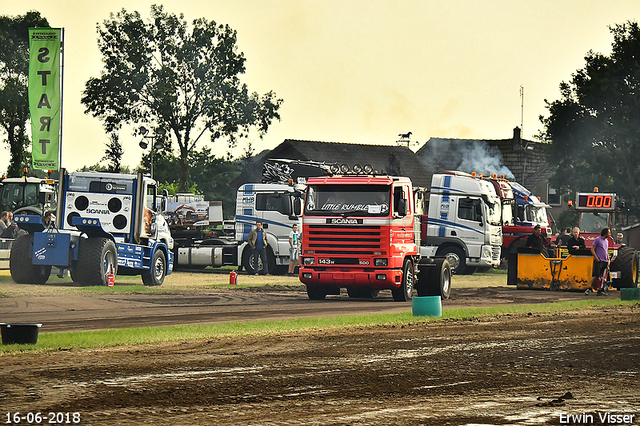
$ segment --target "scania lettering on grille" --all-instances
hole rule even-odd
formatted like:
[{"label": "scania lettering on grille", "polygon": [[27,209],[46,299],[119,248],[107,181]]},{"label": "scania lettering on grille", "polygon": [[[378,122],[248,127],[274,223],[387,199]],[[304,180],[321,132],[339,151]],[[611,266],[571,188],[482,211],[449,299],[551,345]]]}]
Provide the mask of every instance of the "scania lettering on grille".
[{"label": "scania lettering on grille", "polygon": [[340,218],[327,218],[326,223],[329,224],[362,224],[364,220],[360,219]]}]

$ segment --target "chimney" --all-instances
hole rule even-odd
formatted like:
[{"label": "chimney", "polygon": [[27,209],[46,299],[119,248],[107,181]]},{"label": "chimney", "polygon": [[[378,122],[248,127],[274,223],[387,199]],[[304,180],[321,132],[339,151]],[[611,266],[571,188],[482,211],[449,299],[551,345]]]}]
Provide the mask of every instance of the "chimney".
[{"label": "chimney", "polygon": [[521,128],[516,126],[513,130],[513,137],[512,148],[514,151],[518,151],[522,150],[521,135]]}]

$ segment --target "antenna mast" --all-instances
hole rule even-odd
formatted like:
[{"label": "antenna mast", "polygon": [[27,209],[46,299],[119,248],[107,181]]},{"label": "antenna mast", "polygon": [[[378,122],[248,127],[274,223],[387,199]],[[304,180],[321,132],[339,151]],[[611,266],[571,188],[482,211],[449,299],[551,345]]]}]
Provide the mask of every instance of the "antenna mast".
[{"label": "antenna mast", "polygon": [[524,94],[524,88],[521,84],[520,88],[521,106],[521,122],[520,126],[521,132],[522,137],[524,138],[523,127],[523,114]]}]

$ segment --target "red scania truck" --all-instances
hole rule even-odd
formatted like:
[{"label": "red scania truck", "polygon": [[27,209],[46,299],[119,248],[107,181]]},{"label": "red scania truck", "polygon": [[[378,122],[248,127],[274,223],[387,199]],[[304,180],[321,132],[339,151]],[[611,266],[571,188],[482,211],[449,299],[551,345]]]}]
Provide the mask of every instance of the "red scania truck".
[{"label": "red scania truck", "polygon": [[451,279],[451,269],[445,257],[422,256],[420,252],[421,230],[425,192],[413,188],[410,178],[374,175],[339,175],[326,177],[313,177],[308,180],[303,219],[303,233],[299,277],[306,285],[309,299],[320,300],[331,294],[340,294],[340,288],[346,288],[350,297],[375,297],[381,289],[391,289],[395,301],[409,301],[415,285],[418,296],[439,295],[443,298],[449,298]]}]

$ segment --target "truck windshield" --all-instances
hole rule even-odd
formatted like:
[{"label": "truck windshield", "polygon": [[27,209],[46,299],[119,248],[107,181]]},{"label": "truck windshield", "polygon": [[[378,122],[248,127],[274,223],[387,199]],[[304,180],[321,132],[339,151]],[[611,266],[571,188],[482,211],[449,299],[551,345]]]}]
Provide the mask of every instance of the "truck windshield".
[{"label": "truck windshield", "polygon": [[305,215],[325,215],[329,214],[336,215],[381,216],[388,216],[391,196],[390,187],[377,185],[315,185],[307,187],[307,194],[305,204]]},{"label": "truck windshield", "polygon": [[582,212],[580,219],[580,228],[581,232],[590,233],[600,233],[603,228],[608,226],[609,218],[609,213],[597,212],[596,213],[590,212]]}]

